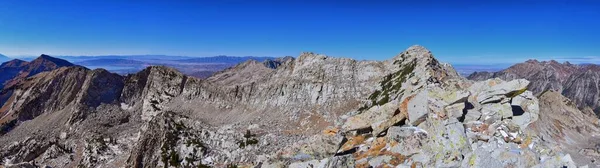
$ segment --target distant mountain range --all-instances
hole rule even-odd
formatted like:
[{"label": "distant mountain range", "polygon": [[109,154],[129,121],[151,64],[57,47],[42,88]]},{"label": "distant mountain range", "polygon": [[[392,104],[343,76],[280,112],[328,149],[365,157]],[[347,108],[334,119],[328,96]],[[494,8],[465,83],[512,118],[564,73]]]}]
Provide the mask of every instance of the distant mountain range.
[{"label": "distant mountain range", "polygon": [[5,62],[10,60],[10,58],[4,55],[0,54],[0,63]]},{"label": "distant mountain range", "polygon": [[102,68],[116,73],[123,74],[135,73],[149,66],[158,65],[173,67],[185,74],[197,77],[204,78],[209,76],[213,73],[243,62],[251,60],[263,61],[276,58],[270,57],[265,57],[243,56],[245,57],[227,56],[201,57],[173,56],[156,55],[136,55],[132,56],[58,56],[58,58],[64,59],[76,63],[74,64],[85,66],[91,69]]},{"label": "distant mountain range", "polygon": [[557,91],[575,102],[579,108],[591,107],[596,114],[600,114],[600,66],[592,64],[575,65],[568,62],[562,63],[553,60],[547,61],[529,60],[525,62],[516,64],[506,69],[496,72],[474,72],[466,78],[479,81],[494,78],[499,78],[505,80],[526,79],[532,82],[527,88],[537,95],[549,90]]},{"label": "distant mountain range", "polygon": [[[149,66],[160,65],[172,67],[188,75],[201,78],[205,78],[211,75],[215,72],[223,70],[237,64],[250,60],[255,60],[261,62],[268,60],[274,60],[274,57],[239,56],[223,56],[203,57],[181,56],[153,55],[105,55],[101,56],[55,56],[58,58],[92,69],[102,68],[112,72],[124,75],[125,74],[135,73]],[[24,57],[20,59],[25,61],[34,60],[34,57]],[[5,60],[1,55],[0,58],[0,62],[5,62],[11,60],[7,56]]]}]

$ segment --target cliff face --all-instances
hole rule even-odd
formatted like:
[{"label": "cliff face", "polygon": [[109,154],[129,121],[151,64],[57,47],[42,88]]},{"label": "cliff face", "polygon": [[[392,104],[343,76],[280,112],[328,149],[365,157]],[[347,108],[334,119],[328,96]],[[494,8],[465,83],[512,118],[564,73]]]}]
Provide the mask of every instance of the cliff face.
[{"label": "cliff face", "polygon": [[547,90],[557,91],[568,98],[574,101],[579,108],[591,107],[596,113],[600,113],[600,94],[598,91],[598,87],[600,68],[598,65],[574,65],[567,62],[562,64],[555,61],[545,61],[541,62],[534,60],[530,60],[526,62],[514,65],[504,70],[497,72],[476,72],[466,77],[469,79],[478,81],[493,78],[499,78],[504,80],[525,79],[532,81],[528,89],[534,92],[534,94],[539,94]]},{"label": "cliff face", "polygon": [[83,119],[87,112],[103,104],[117,103],[123,85],[121,76],[110,73],[104,70],[96,70],[92,71],[81,67],[65,67],[54,71],[44,72],[28,79],[19,84],[15,89],[11,96],[1,109],[0,114],[3,125],[10,123],[18,123],[33,119],[42,114],[51,112],[65,110],[70,111],[74,114],[65,117],[71,117],[72,122]]},{"label": "cliff face", "polygon": [[[462,79],[450,65],[438,62],[430,51],[421,46],[413,46],[387,61],[359,61],[304,52],[296,59],[289,57],[261,62],[248,61],[218,73],[205,80],[189,77],[169,67],[153,66],[131,75],[121,76],[101,70],[91,70],[80,67],[65,67],[31,76],[15,84],[8,100],[0,110],[3,134],[0,138],[0,163],[5,165],[34,163],[59,167],[200,167],[205,166],[226,167],[231,165],[277,167],[341,167],[384,166],[465,167],[489,165],[493,167],[520,166],[568,166],[575,164],[563,150],[554,150],[557,144],[540,138],[547,129],[530,129],[532,123],[540,128],[546,128],[546,122],[539,122],[541,105],[532,92],[525,90],[530,81],[522,80],[505,81],[497,79],[475,82]],[[588,124],[589,128],[585,134],[595,134],[596,125]],[[550,161],[539,158],[561,157]],[[574,145],[573,149],[584,149],[579,145]],[[573,120],[580,121],[576,113]]]},{"label": "cliff face", "polygon": [[598,125],[599,123],[591,109],[587,108],[579,110],[573,102],[559,93],[554,91],[548,91],[540,94],[540,103],[541,111],[539,120],[538,120],[532,124],[530,131],[544,139],[554,146],[560,147],[563,150],[570,154],[577,163],[593,165],[597,158],[591,157],[589,156],[597,156],[599,155],[596,144],[598,134],[600,131]]}]

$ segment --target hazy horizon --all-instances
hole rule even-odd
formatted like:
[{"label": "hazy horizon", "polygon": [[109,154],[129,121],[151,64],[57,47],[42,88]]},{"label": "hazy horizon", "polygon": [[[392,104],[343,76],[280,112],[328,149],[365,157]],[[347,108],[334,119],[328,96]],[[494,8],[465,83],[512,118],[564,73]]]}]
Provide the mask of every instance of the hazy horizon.
[{"label": "hazy horizon", "polygon": [[528,59],[548,60],[553,59],[577,61],[587,63],[597,63],[600,58],[600,33],[594,30],[600,29],[600,23],[592,20],[600,17],[600,2],[556,0],[546,1],[519,1],[487,2],[466,0],[436,3],[407,1],[361,3],[353,1],[341,3],[323,1],[302,3],[293,1],[280,2],[239,0],[212,2],[194,2],[190,1],[174,2],[153,1],[135,2],[109,1],[46,1],[36,0],[26,1],[9,0],[0,2],[0,10],[4,11],[0,18],[0,53],[10,56],[37,55],[44,53],[51,55],[171,55],[194,56],[237,55],[270,56],[274,57],[296,56],[304,50],[336,57],[345,57],[361,60],[383,60],[391,58],[408,47],[417,44],[427,47],[439,60],[453,64],[492,64],[521,62]]}]

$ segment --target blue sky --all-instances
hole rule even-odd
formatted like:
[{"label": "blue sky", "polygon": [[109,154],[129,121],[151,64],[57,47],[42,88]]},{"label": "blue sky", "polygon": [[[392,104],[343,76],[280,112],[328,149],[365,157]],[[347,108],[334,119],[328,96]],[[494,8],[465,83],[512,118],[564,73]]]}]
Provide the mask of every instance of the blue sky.
[{"label": "blue sky", "polygon": [[147,54],[157,54],[199,56],[228,55],[281,56],[289,55],[296,56],[303,51],[311,51],[334,56],[373,60],[382,60],[390,58],[414,44],[422,45],[430,49],[440,60],[457,64],[494,64],[518,62],[531,58],[546,59],[597,61],[600,54],[600,2],[590,1],[516,0],[494,1],[450,1],[446,0],[404,1],[250,1],[238,0],[204,1],[180,0],[167,1],[117,0],[89,1],[85,0],[1,0],[0,5],[0,53],[10,56],[47,54],[64,55]]}]

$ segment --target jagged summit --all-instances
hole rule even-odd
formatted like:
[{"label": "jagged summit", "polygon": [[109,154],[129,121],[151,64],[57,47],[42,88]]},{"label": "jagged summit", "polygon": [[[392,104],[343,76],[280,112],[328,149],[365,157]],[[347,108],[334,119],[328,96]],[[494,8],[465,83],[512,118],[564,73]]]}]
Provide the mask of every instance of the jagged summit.
[{"label": "jagged summit", "polygon": [[538,63],[540,62],[536,59],[528,59],[528,60],[524,62],[528,63]]},{"label": "jagged summit", "polygon": [[419,57],[423,57],[424,59],[428,59],[433,58],[433,56],[429,50],[423,46],[419,45],[415,45],[408,47],[406,50],[392,58],[391,60],[393,61],[397,60],[401,60],[404,58],[401,56],[406,55],[414,55]]},{"label": "jagged summit", "polygon": [[426,47],[419,45],[412,45],[414,46],[410,46],[407,50],[406,48],[406,51],[413,52],[418,52],[422,54],[426,53],[430,53],[430,52]]},{"label": "jagged summit", "polygon": [[265,66],[272,69],[276,69],[282,65],[288,64],[294,60],[295,60],[295,58],[291,56],[284,56],[286,57],[281,57],[274,59],[268,59],[262,62]]},{"label": "jagged summit", "polygon": [[54,67],[57,67],[71,66],[75,65],[65,60],[53,57],[48,55],[42,54],[37,58],[30,62],[30,64],[48,66],[56,68]]}]

